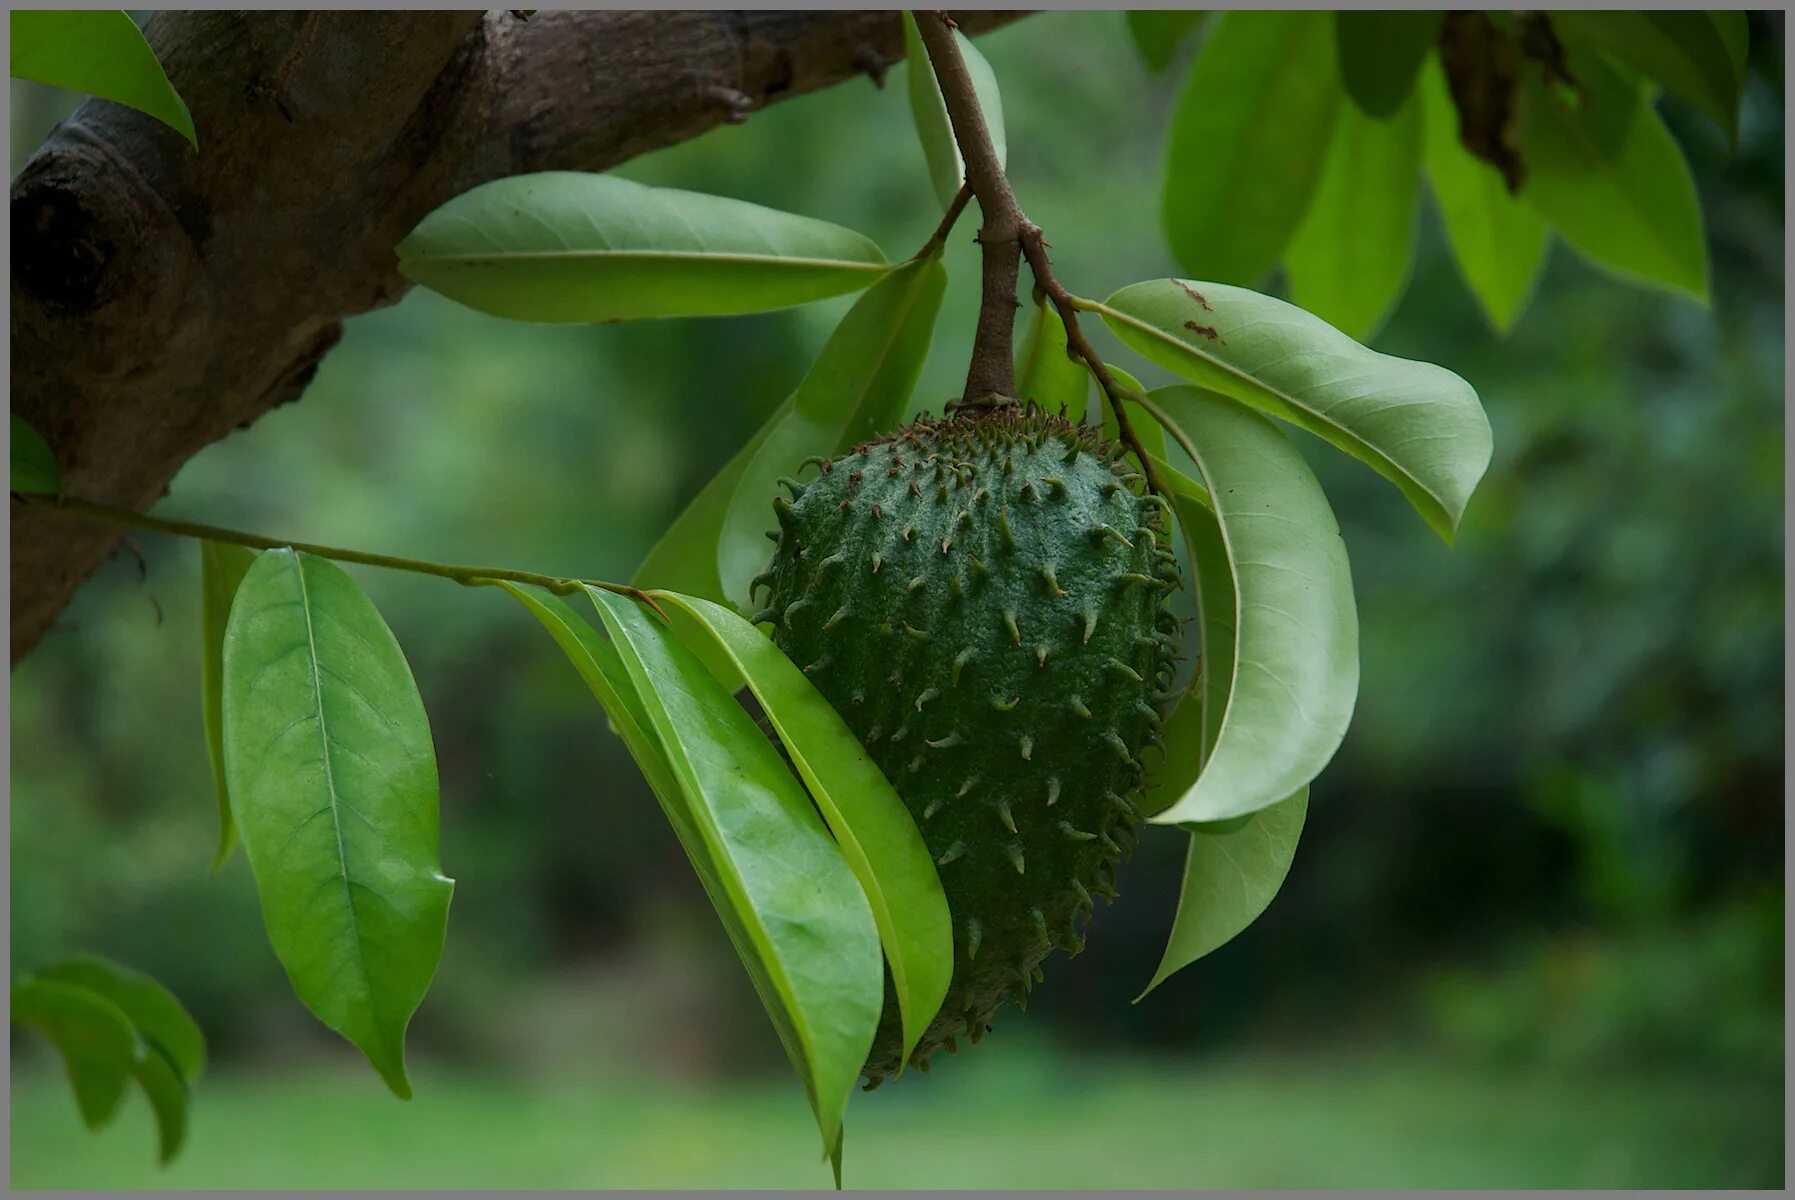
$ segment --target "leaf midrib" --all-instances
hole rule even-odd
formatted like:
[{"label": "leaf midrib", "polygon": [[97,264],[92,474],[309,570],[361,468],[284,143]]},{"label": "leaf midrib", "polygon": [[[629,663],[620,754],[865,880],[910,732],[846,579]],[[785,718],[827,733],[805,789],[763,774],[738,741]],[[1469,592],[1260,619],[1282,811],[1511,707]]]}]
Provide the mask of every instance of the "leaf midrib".
[{"label": "leaf midrib", "polygon": [[501,263],[546,260],[618,259],[660,260],[665,259],[688,259],[713,262],[809,267],[887,272],[893,265],[886,261],[701,251],[607,250],[555,250],[445,254],[420,253],[402,256],[399,261],[401,266],[420,263],[449,264]]},{"label": "leaf midrib", "polygon": [[328,732],[323,702],[321,665],[319,659],[306,574],[298,552],[294,552],[293,564],[297,576],[312,676],[315,712],[321,740],[322,755],[332,828],[339,859],[339,878],[342,882],[344,899],[355,935],[350,939],[360,980],[369,997],[372,1034],[384,1052],[387,1048],[385,1035],[377,1015],[372,1013],[373,986],[363,950],[352,882],[349,877],[339,803],[332,761],[332,741]]}]

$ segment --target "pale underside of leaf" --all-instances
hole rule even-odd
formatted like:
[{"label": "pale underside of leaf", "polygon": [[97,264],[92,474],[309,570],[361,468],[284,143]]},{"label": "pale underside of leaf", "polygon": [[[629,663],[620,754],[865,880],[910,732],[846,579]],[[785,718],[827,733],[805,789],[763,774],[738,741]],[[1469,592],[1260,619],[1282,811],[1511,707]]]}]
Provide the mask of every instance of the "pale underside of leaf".
[{"label": "pale underside of leaf", "polygon": [[1444,540],[1451,541],[1468,499],[1491,459],[1491,428],[1474,391],[1463,379],[1442,367],[1376,353],[1295,306],[1252,291],[1223,284],[1169,279],[1130,285],[1101,303],[1080,300],[1079,306],[1098,313],[1122,341],[1147,358],[1197,384],[1294,423],[1362,461],[1393,482]]}]

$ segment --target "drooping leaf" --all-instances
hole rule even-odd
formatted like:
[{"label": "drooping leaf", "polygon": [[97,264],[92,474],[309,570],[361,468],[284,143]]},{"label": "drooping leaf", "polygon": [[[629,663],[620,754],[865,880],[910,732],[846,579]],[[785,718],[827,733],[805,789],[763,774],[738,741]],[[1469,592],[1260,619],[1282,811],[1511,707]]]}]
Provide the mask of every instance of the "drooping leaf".
[{"label": "drooping leaf", "polygon": [[217,794],[220,828],[219,840],[211,869],[215,873],[220,870],[237,844],[237,832],[231,812],[223,754],[222,717],[223,647],[228,617],[238,586],[257,556],[254,550],[233,544],[205,541],[201,542],[202,704],[206,738]]},{"label": "drooping leaf", "polygon": [[[952,203],[964,179],[964,164],[932,66],[917,31],[913,14],[906,9],[903,13],[907,82],[911,110],[936,195],[944,208]],[[1007,152],[1001,95],[993,72],[980,51],[961,32],[953,31],[989,133],[998,162],[1004,165]]]},{"label": "drooping leaf", "polygon": [[[739,956],[782,1044],[815,1103],[805,1051],[794,1018],[759,951],[760,942],[740,913],[734,897],[740,885],[730,882],[739,871],[726,859],[718,859],[700,830],[690,802],[674,775],[636,687],[615,647],[559,597],[538,588],[527,588],[505,581],[495,581],[529,610],[556,641],[603,708],[612,729],[619,735],[654,793]],[[834,1153],[839,1154],[839,1135]]]},{"label": "drooping leaf", "polygon": [[1725,14],[1700,11],[1636,10],[1583,11],[1564,9],[1549,13],[1552,27],[1568,45],[1598,47],[1625,65],[1701,108],[1731,137],[1736,136],[1740,91],[1744,79],[1731,45],[1737,35],[1734,29],[1723,29],[1721,18],[1743,17],[1743,13]]},{"label": "drooping leaf", "polygon": [[1232,940],[1262,914],[1275,897],[1289,871],[1307,812],[1309,791],[1308,787],[1239,821],[1224,822],[1214,826],[1186,825],[1190,838],[1176,912],[1164,954],[1143,996],[1177,971]]},{"label": "drooping leaf", "polygon": [[1314,316],[1282,301],[1230,285],[1157,279],[1123,288],[1101,304],[1080,300],[1080,306],[1097,312],[1125,344],[1184,378],[1289,421],[1321,437],[1391,479],[1441,537],[1450,541],[1464,509],[1491,456],[1491,430],[1474,391],[1462,378],[1441,367],[1372,352]]},{"label": "drooping leaf", "polygon": [[723,197],[651,186],[608,175],[564,170],[502,178],[462,193],[431,213],[398,245],[399,268],[406,277],[461,303],[496,316],[542,322],[596,322],[765,312],[864,289],[890,269],[877,246],[860,234],[829,223]]},{"label": "drooping leaf", "polygon": [[[1342,107],[1313,204],[1284,256],[1293,301],[1351,336],[1364,341],[1378,330],[1406,287],[1412,263],[1422,148],[1421,104],[1411,100],[1383,119],[1368,116],[1352,104]],[[1339,12],[1338,18],[1376,14]]]},{"label": "drooping leaf", "polygon": [[29,423],[15,413],[10,418],[10,452],[11,464],[10,491],[19,494],[59,494],[61,490],[60,472],[55,456],[45,440]]},{"label": "drooping leaf", "polygon": [[749,943],[736,945],[757,980],[770,1011],[783,1011],[786,1021],[775,1020],[816,1112],[826,1154],[836,1143],[846,1102],[874,1037],[883,999],[878,929],[862,888],[799,784],[753,721],[691,651],[629,599],[588,588],[688,806],[703,856],[710,862],[722,887],[712,902],[730,907]]},{"label": "drooping leaf", "polygon": [[11,75],[120,103],[144,113],[179,132],[197,151],[197,137],[189,110],[175,90],[135,22],[123,10],[14,10],[11,14]]},{"label": "drooping leaf", "polygon": [[360,1048],[396,1095],[409,1098],[403,1035],[440,961],[453,882],[440,871],[437,773],[427,716],[402,650],[376,609],[345,572],[327,560],[288,549],[261,554],[240,583],[224,638],[222,732],[231,810],[256,882],[267,933],[298,997],[321,1021]]},{"label": "drooping leaf", "polygon": [[1068,355],[1065,325],[1050,304],[1036,303],[1016,367],[1018,399],[1035,403],[1048,412],[1059,412],[1063,406],[1071,420],[1081,422],[1092,379],[1083,363]]},{"label": "drooping leaf", "polygon": [[38,978],[87,989],[114,1005],[138,1033],[163,1053],[182,1079],[190,1081],[202,1072],[205,1060],[205,1042],[201,1030],[179,1000],[163,985],[149,975],[96,956],[84,955],[57,962],[35,972]]},{"label": "drooping leaf", "polygon": [[187,1127],[188,1091],[173,1065],[156,1047],[140,1048],[132,1062],[131,1075],[143,1091],[153,1111],[158,1133],[159,1161],[165,1164],[176,1156],[184,1142]]},{"label": "drooping leaf", "polygon": [[1686,294],[1706,304],[1708,296],[1708,262],[1698,198],[1686,158],[1643,90],[1590,52],[1572,53],[1569,67],[1584,91],[1581,103],[1544,81],[1536,70],[1523,73],[1519,121],[1522,153],[1528,168],[1522,195],[1583,257],[1624,277]]},{"label": "drooping leaf", "polygon": [[947,278],[938,257],[932,255],[903,264],[860,297],[837,326],[794,395],[791,410],[773,427],[743,469],[723,518],[717,549],[717,569],[726,599],[745,612],[753,612],[749,583],[767,567],[770,555],[765,534],[775,521],[772,506],[782,476],[798,476],[803,460],[811,456],[834,457],[899,423],[925,360]]},{"label": "drooping leaf", "polygon": [[116,1113],[136,1050],[136,1039],[128,1019],[111,1002],[85,988],[71,984],[28,978],[14,982],[11,992],[11,1022],[36,1030],[50,1041],[63,1059],[84,1124],[92,1131],[104,1127]]},{"label": "drooping leaf", "polygon": [[[1179,386],[1154,390],[1144,404],[1195,462],[1212,507],[1214,534],[1206,547],[1197,535],[1197,510],[1180,507],[1199,577],[1205,639],[1203,668],[1206,742],[1213,745],[1193,786],[1151,819],[1162,824],[1221,820],[1258,811],[1293,794],[1318,774],[1338,747],[1352,714],[1358,683],[1357,621],[1345,548],[1327,501],[1299,452],[1270,422],[1202,389]],[[1225,578],[1232,586],[1232,644],[1224,650],[1210,630],[1227,615],[1208,611]]]},{"label": "drooping leaf", "polygon": [[1155,9],[1151,10],[1128,10],[1125,14],[1127,26],[1142,60],[1155,73],[1163,72],[1170,64],[1182,43],[1211,15],[1206,11]]},{"label": "drooping leaf", "polygon": [[1550,228],[1527,203],[1509,192],[1499,170],[1470,153],[1459,139],[1457,114],[1437,58],[1427,61],[1419,91],[1422,98],[1426,170],[1460,274],[1497,331],[1506,334],[1526,306],[1545,263]]},{"label": "drooping leaf", "polygon": [[728,600],[719,573],[719,547],[725,519],[738,484],[757,451],[794,410],[795,397],[788,397],[727,464],[707,483],[667,529],[636,571],[631,583],[640,587],[663,587],[718,601]]},{"label": "drooping leaf", "polygon": [[1358,109],[1373,118],[1386,118],[1396,113],[1413,92],[1419,70],[1437,36],[1443,13],[1435,10],[1341,10],[1334,13],[1336,50],[1343,87]]},{"label": "drooping leaf", "polygon": [[1178,261],[1194,275],[1246,285],[1256,284],[1273,268],[1303,218],[1318,181],[1340,99],[1329,13],[1254,10],[1223,13],[1205,40],[1183,88],[1169,130],[1162,213],[1168,240]]},{"label": "drooping leaf", "polygon": [[871,904],[902,1015],[905,1059],[933,1018],[947,991],[954,967],[951,919],[934,861],[905,805],[838,714],[775,644],[738,614],[701,599],[658,591],[655,597],[690,614],[694,630],[729,658],[764,710]]}]

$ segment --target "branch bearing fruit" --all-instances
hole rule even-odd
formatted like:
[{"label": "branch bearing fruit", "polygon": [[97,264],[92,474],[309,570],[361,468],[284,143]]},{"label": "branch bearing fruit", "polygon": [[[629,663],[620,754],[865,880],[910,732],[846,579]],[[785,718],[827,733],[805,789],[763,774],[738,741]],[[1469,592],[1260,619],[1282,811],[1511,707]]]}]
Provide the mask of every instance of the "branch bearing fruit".
[{"label": "branch bearing fruit", "polygon": [[[755,583],[771,592],[756,622],[773,622],[775,641],[841,714],[903,799],[935,858],[955,925],[955,970],[947,998],[909,1061],[921,1068],[936,1049],[981,1039],[995,1010],[1010,999],[1023,1004],[1048,952],[1079,949],[1095,895],[1113,899],[1113,869],[1135,837],[1145,748],[1155,743],[1176,657],[1176,622],[1163,601],[1180,580],[1165,530],[1164,507],[1098,432],[1036,410],[1007,406],[917,423],[827,462],[810,482],[782,481],[793,495],[774,501],[779,524],[772,564]],[[902,1037],[890,987],[882,1021],[864,1070],[870,1088],[899,1070]]]}]

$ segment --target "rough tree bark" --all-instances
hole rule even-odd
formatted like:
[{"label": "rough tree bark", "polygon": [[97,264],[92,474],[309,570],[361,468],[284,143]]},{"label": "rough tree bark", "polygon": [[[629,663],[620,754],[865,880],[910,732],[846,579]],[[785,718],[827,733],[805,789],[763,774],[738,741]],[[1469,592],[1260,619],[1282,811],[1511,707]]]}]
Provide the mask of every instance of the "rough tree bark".
[{"label": "rough tree bark", "polygon": [[[145,32],[195,117],[200,153],[155,121],[113,104],[90,100],[62,123],[12,184],[12,407],[51,442],[70,492],[104,503],[143,510],[161,496],[182,464],[203,447],[301,394],[349,316],[393,303],[406,291],[391,249],[428,211],[466,188],[507,174],[555,168],[602,169],[746,116],[767,103],[866,74],[877,80],[903,54],[899,20],[893,12],[541,12],[523,18],[504,12],[162,12],[151,18]],[[12,662],[30,652],[69,598],[115,545],[117,531],[14,502],[11,516]],[[955,13],[963,29],[978,33],[1021,13]]]}]

